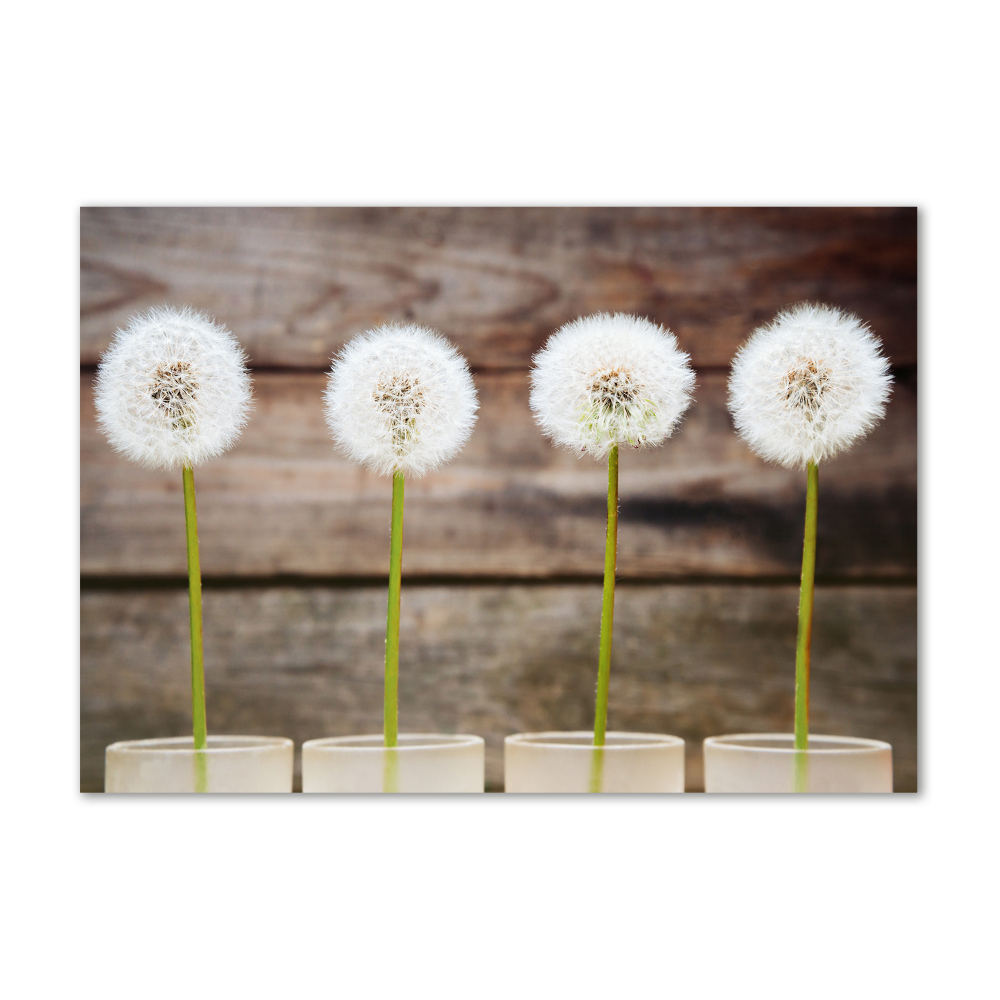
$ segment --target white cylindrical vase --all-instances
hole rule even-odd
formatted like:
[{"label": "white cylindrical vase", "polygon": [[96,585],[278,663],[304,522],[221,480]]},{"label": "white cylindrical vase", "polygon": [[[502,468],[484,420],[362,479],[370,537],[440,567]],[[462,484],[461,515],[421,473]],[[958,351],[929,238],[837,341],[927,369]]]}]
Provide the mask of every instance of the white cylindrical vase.
[{"label": "white cylindrical vase", "polygon": [[206,749],[195,750],[192,736],[119,742],[106,747],[105,792],[152,793],[166,792],[253,793],[291,792],[294,749],[292,740],[287,738],[251,736],[220,736],[208,735]]},{"label": "white cylindrical vase", "polygon": [[647,733],[607,732],[604,747],[593,747],[593,731],[522,733],[506,737],[504,746],[505,788],[506,792],[578,793],[597,792],[624,793],[684,792],[684,740],[675,736]]},{"label": "white cylindrical vase", "polygon": [[711,737],[704,740],[704,771],[706,792],[790,793],[795,791],[827,793],[893,792],[892,749],[889,743],[870,739],[809,734],[808,749],[795,750],[793,733],[770,733],[766,734],[739,734]]},{"label": "white cylindrical vase", "polygon": [[302,748],[303,792],[320,793],[447,793],[484,792],[485,766],[485,745],[482,737],[470,735],[400,734],[395,747],[385,748],[383,734],[316,739],[305,742]]}]

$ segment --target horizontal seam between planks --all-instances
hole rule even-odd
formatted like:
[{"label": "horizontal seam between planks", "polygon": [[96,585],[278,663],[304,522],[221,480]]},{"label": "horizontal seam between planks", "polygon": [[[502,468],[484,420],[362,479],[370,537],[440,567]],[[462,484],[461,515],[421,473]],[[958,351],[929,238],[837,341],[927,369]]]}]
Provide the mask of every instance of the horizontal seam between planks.
[{"label": "horizontal seam between planks", "polygon": [[[296,574],[275,575],[217,576],[203,575],[203,590],[222,590],[282,588],[302,588],[361,589],[387,586],[389,576],[331,576]],[[486,587],[493,586],[526,587],[548,587],[582,585],[601,586],[603,579],[601,574],[558,575],[539,577],[486,575],[476,576],[403,574],[403,587]],[[748,577],[725,575],[670,576],[616,577],[616,583],[623,587],[640,587],[663,586],[684,587],[714,586],[753,587],[799,586],[798,575],[777,575]],[[80,581],[81,591],[162,590],[182,590],[187,588],[187,576],[181,575],[145,576],[84,574]],[[823,588],[866,587],[883,587],[898,588],[917,587],[916,575],[902,575],[857,577],[841,576],[816,576],[816,585]]]}]

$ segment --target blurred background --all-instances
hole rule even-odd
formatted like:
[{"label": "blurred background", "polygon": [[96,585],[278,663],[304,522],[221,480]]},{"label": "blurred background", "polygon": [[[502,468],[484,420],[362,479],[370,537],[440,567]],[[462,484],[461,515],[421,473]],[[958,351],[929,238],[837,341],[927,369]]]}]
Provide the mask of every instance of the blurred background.
[{"label": "blurred background", "polygon": [[726,407],[727,366],[742,340],[781,307],[808,299],[847,308],[872,325],[891,359],[895,383],[886,418],[866,440],[821,468],[811,701],[813,732],[881,738],[893,743],[896,791],[917,789],[917,214],[915,209],[525,209],[82,209],[81,215],[81,790],[102,790],[104,746],[114,741],[190,733],[189,650],[181,475],[145,471],[115,456],[96,426],[91,385],[99,356],[131,314],[154,304],[194,305],[229,326],[249,354],[256,408],[239,445],[196,471],[204,598],[208,731],[286,736],[295,739],[380,732],[391,485],[336,455],[323,419],[321,395],[331,357],[353,334],[385,320],[413,320],[444,332],[469,359],[480,398],[479,422],[465,450],[445,469],[406,484],[400,674],[400,731],[476,732],[487,740],[487,790],[502,790],[502,739],[510,732],[591,728],[597,665],[606,507],[606,467],[552,448],[530,419],[527,376],[531,355],[561,323],[601,309],[643,315],[672,329],[697,368],[696,398],[678,433],[661,448],[621,453],[619,555],[608,728],[673,733],[687,740],[688,790],[702,789],[701,739],[711,734],[790,730],[805,476],[759,461],[736,437]]}]

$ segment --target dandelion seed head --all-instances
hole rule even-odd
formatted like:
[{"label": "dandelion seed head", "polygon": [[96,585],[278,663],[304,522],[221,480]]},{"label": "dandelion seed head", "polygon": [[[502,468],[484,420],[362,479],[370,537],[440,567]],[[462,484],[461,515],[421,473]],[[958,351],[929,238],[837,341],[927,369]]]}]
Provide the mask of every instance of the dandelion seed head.
[{"label": "dandelion seed head", "polygon": [[252,402],[250,382],[243,352],[233,334],[204,314],[191,309],[162,306],[131,317],[124,329],[119,329],[100,362],[95,383],[95,403],[99,424],[114,449],[144,467],[171,469],[199,464],[224,452],[236,442],[247,421]]},{"label": "dandelion seed head", "polygon": [[673,334],[648,320],[624,314],[600,313],[574,320],[556,331],[532,360],[530,405],[539,428],[557,445],[600,459],[606,456],[613,446],[626,443],[637,447],[658,445],[672,434],[691,401],[695,379],[687,354],[680,350]]},{"label": "dandelion seed head", "polygon": [[349,458],[384,476],[398,471],[409,477],[421,476],[453,458],[468,440],[475,422],[479,402],[467,362],[443,336],[417,325],[386,324],[353,337],[334,360],[324,395],[327,423],[338,446]]},{"label": "dandelion seed head", "polygon": [[783,311],[769,324],[756,329],[734,357],[729,384],[729,405],[738,433],[759,456],[789,468],[799,468],[831,458],[868,433],[883,416],[892,385],[888,360],[880,354],[881,342],[858,317],[829,306],[804,303]]}]

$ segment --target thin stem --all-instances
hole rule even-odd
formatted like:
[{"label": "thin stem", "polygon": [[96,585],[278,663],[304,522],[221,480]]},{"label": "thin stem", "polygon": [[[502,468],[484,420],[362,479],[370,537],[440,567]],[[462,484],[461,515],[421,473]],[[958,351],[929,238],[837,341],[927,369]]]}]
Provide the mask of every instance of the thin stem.
[{"label": "thin stem", "polygon": [[[594,747],[603,747],[606,733],[611,652],[612,642],[617,544],[619,446],[615,445],[608,455],[608,508],[601,625],[599,667],[596,700]],[[599,787],[603,753],[595,753],[591,785]]]},{"label": "thin stem", "polygon": [[398,792],[398,751],[395,747],[383,749],[383,755],[384,759],[383,766],[383,793],[394,793]]},{"label": "thin stem", "polygon": [[[204,750],[207,745],[207,735],[204,678],[202,607],[200,562],[193,468],[184,466],[182,474],[184,495],[187,555],[189,584],[189,606],[191,653],[191,676],[193,739],[195,750]],[[195,754],[196,778],[196,791],[202,792],[206,790],[207,780],[205,755]]]},{"label": "thin stem", "polygon": [[[389,582],[385,658],[384,715],[384,746],[393,747],[397,746],[398,728],[398,671],[401,571],[404,495],[404,478],[402,472],[395,472],[393,478]],[[387,763],[390,757],[395,760],[396,754],[387,755]]]},{"label": "thin stem", "polygon": [[618,495],[618,447],[616,444],[608,454],[608,510],[602,608],[599,665],[596,702],[594,740],[590,780],[590,792],[601,791],[607,716],[611,652],[612,642],[617,543]]},{"label": "thin stem", "polygon": [[[818,497],[818,465],[810,462],[807,467],[807,492],[796,654],[795,707],[795,749],[808,750],[809,682],[815,568]],[[806,754],[798,754],[797,758],[796,781],[797,790],[804,790]]]},{"label": "thin stem", "polygon": [[588,791],[591,793],[601,793],[603,778],[604,746],[595,746],[592,748],[591,767]]}]

